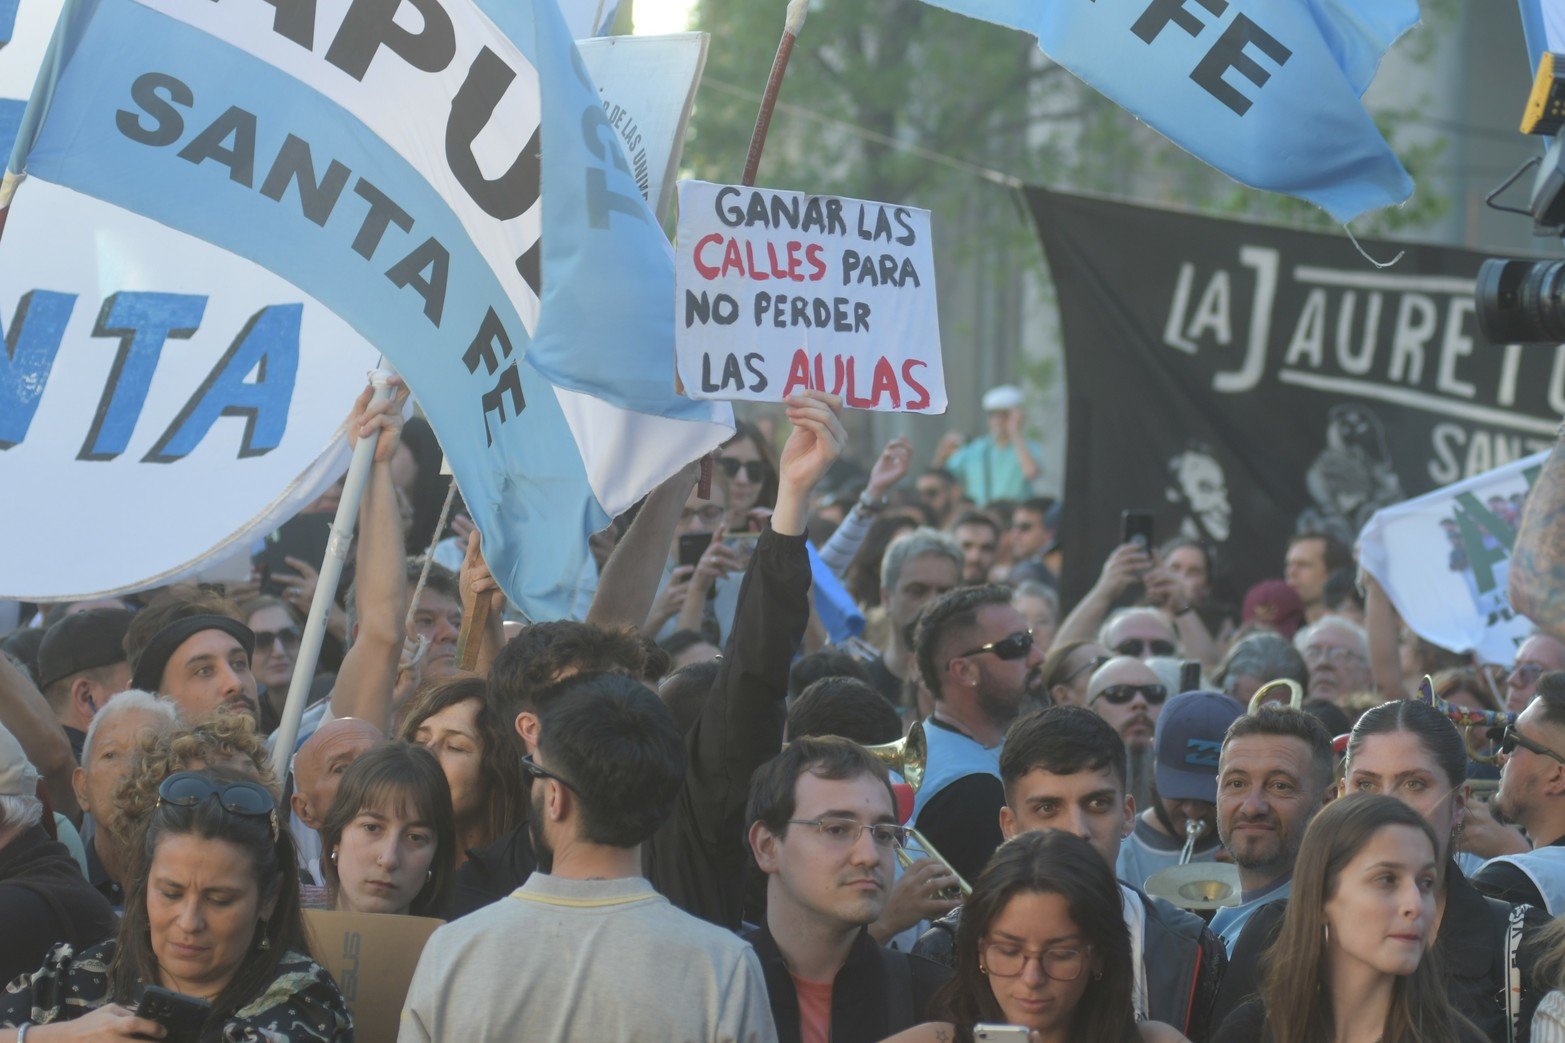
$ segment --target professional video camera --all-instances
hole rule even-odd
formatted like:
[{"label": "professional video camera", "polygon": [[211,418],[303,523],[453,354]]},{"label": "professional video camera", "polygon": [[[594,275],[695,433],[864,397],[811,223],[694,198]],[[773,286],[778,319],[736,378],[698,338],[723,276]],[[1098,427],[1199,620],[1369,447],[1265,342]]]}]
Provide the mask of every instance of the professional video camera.
[{"label": "professional video camera", "polygon": [[[1523,133],[1540,135],[1552,139],[1541,158],[1530,159],[1487,197],[1488,204],[1496,209],[1532,217],[1536,236],[1565,236],[1565,55],[1543,54],[1520,129]],[[1565,342],[1565,260],[1540,261],[1496,258],[1485,260],[1479,269],[1476,291],[1477,312],[1480,330],[1491,343]],[[1533,168],[1537,168],[1528,208],[1498,204],[1497,197]]]}]

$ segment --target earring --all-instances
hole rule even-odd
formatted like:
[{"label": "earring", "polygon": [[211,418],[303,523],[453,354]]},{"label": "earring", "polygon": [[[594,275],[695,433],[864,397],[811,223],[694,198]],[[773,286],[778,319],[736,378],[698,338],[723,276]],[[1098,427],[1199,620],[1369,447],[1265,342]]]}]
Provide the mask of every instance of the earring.
[{"label": "earring", "polygon": [[426,871],[426,882],[431,881],[433,874],[432,869]]},{"label": "earring", "polygon": [[338,857],[338,852],[334,849],[330,854],[330,859],[334,865],[337,861]]},{"label": "earring", "polygon": [[985,965],[981,959],[979,962],[979,969],[981,974],[988,976],[989,973]]},{"label": "earring", "polygon": [[1101,981],[1103,977],[1103,973],[1101,970],[1094,974],[1094,981]]},{"label": "earring", "polygon": [[268,951],[271,947],[271,942],[264,932],[265,926],[264,921],[261,925],[263,933],[261,935],[261,939],[258,948],[262,951]]},{"label": "earring", "polygon": [[1323,925],[1324,933],[1324,941],[1328,946],[1330,943],[1330,936],[1329,921]]}]

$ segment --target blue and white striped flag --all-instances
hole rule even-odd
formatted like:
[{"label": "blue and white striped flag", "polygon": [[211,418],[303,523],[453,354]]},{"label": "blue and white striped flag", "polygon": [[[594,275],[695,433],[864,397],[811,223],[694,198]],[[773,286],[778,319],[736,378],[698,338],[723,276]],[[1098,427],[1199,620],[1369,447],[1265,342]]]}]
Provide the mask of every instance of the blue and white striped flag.
[{"label": "blue and white striped flag", "polygon": [[1532,71],[1536,72],[1541,55],[1546,52],[1565,53],[1565,0],[1520,0],[1521,18]]},{"label": "blue and white striped flag", "polygon": [[1048,56],[1187,151],[1246,185],[1305,198],[1344,223],[1369,210],[1399,203],[1410,195],[1413,184],[1360,101],[1388,47],[1420,19],[1416,0],[1276,0],[1261,5],[1211,0],[927,0],[939,8],[1032,33]]},{"label": "blue and white striped flag", "polygon": [[590,534],[687,461],[714,447],[732,431],[728,407],[686,400],[673,393],[673,255],[639,192],[554,0],[69,0],[20,127],[6,179],[11,190],[29,176],[105,200],[248,257],[308,292],[362,333],[406,378],[440,438],[494,570],[509,596],[534,618],[557,617],[568,603]]}]

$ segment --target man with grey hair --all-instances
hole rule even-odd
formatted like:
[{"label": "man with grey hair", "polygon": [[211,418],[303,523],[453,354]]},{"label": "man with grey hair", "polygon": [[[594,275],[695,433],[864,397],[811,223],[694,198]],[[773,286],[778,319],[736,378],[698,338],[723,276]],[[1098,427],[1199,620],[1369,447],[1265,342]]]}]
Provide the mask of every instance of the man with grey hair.
[{"label": "man with grey hair", "polygon": [[52,947],[61,942],[71,942],[79,948],[88,948],[112,934],[117,923],[110,907],[83,878],[72,856],[42,825],[43,805],[37,794],[39,775],[12,734],[0,725],[0,925],[4,925],[5,944],[0,946],[0,978],[8,982],[20,975],[37,970]]},{"label": "man with grey hair", "polygon": [[1301,654],[1287,639],[1276,633],[1252,633],[1233,645],[1215,674],[1215,682],[1222,691],[1246,707],[1260,686],[1275,680],[1288,679],[1306,687],[1309,674]]},{"label": "man with grey hair", "polygon": [[964,558],[960,546],[953,537],[922,526],[899,537],[888,545],[881,562],[881,595],[890,625],[890,634],[881,655],[866,664],[872,685],[893,705],[900,705],[904,687],[912,670],[911,628],[926,604],[960,585]]},{"label": "man with grey hair", "polygon": [[113,797],[123,780],[129,775],[135,755],[144,736],[163,736],[178,728],[177,710],[172,701],[134,688],[117,695],[95,714],[87,730],[81,762],[72,775],[72,785],[79,803],[86,815],[81,833],[87,860],[87,881],[116,910],[123,906],[127,862],[116,838],[119,812]]},{"label": "man with grey hair", "polygon": [[1350,696],[1362,692],[1373,692],[1375,687],[1370,665],[1367,634],[1363,628],[1341,616],[1328,615],[1305,627],[1295,635],[1294,644],[1304,660],[1309,676],[1307,692],[1309,698],[1319,698],[1344,707]]}]

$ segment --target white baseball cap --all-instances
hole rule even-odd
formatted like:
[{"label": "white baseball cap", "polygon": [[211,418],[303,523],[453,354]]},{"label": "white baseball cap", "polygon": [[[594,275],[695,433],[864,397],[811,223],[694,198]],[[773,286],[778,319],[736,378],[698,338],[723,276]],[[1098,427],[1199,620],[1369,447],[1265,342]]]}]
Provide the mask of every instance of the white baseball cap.
[{"label": "white baseball cap", "polygon": [[1025,398],[1021,390],[1015,386],[1007,384],[994,387],[985,393],[981,401],[983,410],[987,412],[1020,408],[1024,405]]}]

